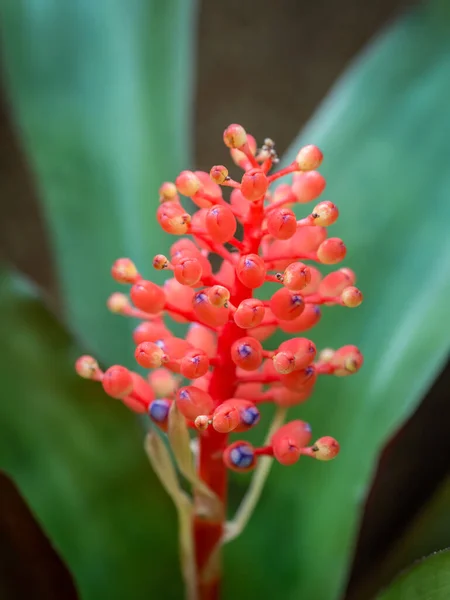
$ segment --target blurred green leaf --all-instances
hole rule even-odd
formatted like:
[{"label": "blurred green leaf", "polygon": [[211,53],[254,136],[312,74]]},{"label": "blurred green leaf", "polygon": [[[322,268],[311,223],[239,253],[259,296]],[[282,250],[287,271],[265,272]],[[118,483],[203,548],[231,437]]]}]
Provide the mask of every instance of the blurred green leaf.
[{"label": "blurred green leaf", "polygon": [[396,540],[389,553],[382,556],[380,561],[373,568],[366,579],[354,591],[352,598],[372,598],[375,592],[388,583],[400,572],[415,561],[449,546],[450,542],[450,478],[447,478],[436,491],[426,505],[412,521],[405,532]]},{"label": "blurred green leaf", "polygon": [[0,272],[0,337],[2,341],[0,367],[0,379],[2,383],[0,454],[0,466],[12,475],[35,513],[73,573],[83,599],[146,600],[150,597],[174,599],[182,596],[177,549],[177,526],[174,508],[148,463],[143,448],[143,433],[133,415],[117,401],[106,398],[100,386],[80,379],[73,372],[73,361],[80,351],[44,308],[27,285]]},{"label": "blurred green leaf", "polygon": [[[325,153],[323,171],[328,183],[326,196],[338,204],[341,216],[329,235],[343,237],[349,252],[344,264],[355,270],[366,301],[357,310],[325,306],[321,323],[310,335],[320,348],[357,344],[365,354],[365,365],[355,377],[321,379],[312,400],[292,413],[310,421],[315,436],[332,435],[341,442],[341,455],[332,464],[303,460],[294,469],[275,468],[262,503],[245,536],[229,546],[227,558],[231,570],[249,597],[272,597],[338,599],[345,584],[364,503],[381,448],[414,409],[444,363],[450,344],[449,298],[450,294],[450,193],[448,100],[450,93],[450,3],[436,1],[427,4],[393,25],[352,65],[289,152],[284,164],[292,161],[298,148],[305,143],[317,143]],[[248,538],[252,545],[252,562],[264,569],[270,565],[271,576],[260,577],[260,569],[247,570]]]},{"label": "blurred green leaf", "polygon": [[379,600],[447,600],[450,596],[450,551],[446,550],[428,557],[412,566],[408,571],[403,574],[383,593],[379,596]]},{"label": "blurred green leaf", "polygon": [[102,310],[109,294],[117,288],[109,273],[112,262],[120,256],[130,256],[144,273],[150,273],[152,256],[166,247],[165,236],[156,223],[155,216],[159,184],[189,165],[192,136],[190,131],[195,20],[195,0],[78,0],[72,3],[53,0],[0,0],[3,61],[11,106],[21,130],[23,143],[35,174],[52,241],[67,321],[86,346],[109,362],[129,362],[132,355],[126,342],[130,337],[128,324]]}]

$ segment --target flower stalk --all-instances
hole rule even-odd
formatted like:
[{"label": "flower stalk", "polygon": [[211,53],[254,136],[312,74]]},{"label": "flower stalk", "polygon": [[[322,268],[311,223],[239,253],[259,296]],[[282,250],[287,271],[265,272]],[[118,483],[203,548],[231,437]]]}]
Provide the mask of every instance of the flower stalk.
[{"label": "flower stalk", "polygon": [[[292,206],[316,200],[325,189],[325,180],[317,170],[323,159],[321,151],[313,145],[302,147],[292,164],[280,171],[269,174],[278,161],[273,140],[265,139],[261,149],[239,124],[227,127],[223,137],[234,162],[245,171],[240,182],[232,180],[225,166],[214,165],[209,173],[185,171],[160,187],[157,220],[164,231],[177,237],[168,256],[160,253],[153,258],[153,268],[167,272],[168,277],[162,287],[143,277],[129,258],[117,259],[112,268],[112,277],[119,283],[131,286],[129,295],[114,293],[107,302],[113,312],[143,321],[134,331],[135,361],[148,373],[145,377],[116,364],[103,372],[93,357],[83,355],[75,365],[80,376],[100,382],[106,393],[137,413],[147,413],[154,429],[148,434],[145,447],[151,464],[177,507],[180,524],[180,555],[188,600],[213,600],[219,598],[221,574],[221,546],[241,533],[254,510],[273,462],[292,466],[304,456],[327,462],[339,453],[339,442],[326,435],[311,444],[311,426],[302,420],[285,421],[288,409],[311,398],[318,376],[351,376],[362,366],[363,358],[357,347],[348,345],[335,350],[326,348],[317,355],[316,345],[303,334],[320,322],[321,306],[357,307],[363,301],[351,269],[340,268],[323,277],[316,266],[337,264],[345,258],[346,248],[342,239],[327,236],[327,228],[338,220],[338,208],[330,201],[321,201],[304,219],[297,219]],[[228,470],[256,472],[234,520],[227,522]],[[262,447],[253,447],[245,438],[245,432],[258,424],[262,404],[275,404],[275,417]],[[291,337],[275,349],[264,348],[262,344],[279,328]],[[173,336],[165,317],[188,324],[184,339]],[[275,292],[262,300],[254,295],[267,281],[278,286]],[[192,216],[185,210],[179,196],[190,197],[198,209]],[[191,484],[191,496],[181,489],[177,471]],[[293,184],[278,184],[278,179],[293,173]],[[160,436],[167,435],[176,466]],[[228,200],[222,195],[225,188],[232,188]],[[235,433],[243,434],[244,439],[229,439]]]}]

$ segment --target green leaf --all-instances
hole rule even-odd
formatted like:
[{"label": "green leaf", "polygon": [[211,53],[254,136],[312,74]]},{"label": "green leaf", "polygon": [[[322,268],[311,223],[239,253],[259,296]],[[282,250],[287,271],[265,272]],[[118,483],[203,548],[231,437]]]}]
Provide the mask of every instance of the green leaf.
[{"label": "green leaf", "polygon": [[406,572],[401,575],[386,591],[379,596],[379,600],[447,600],[450,595],[450,551],[446,550],[432,555],[417,563]]},{"label": "green leaf", "polygon": [[43,307],[30,288],[22,282],[0,273],[0,335],[2,342],[2,357],[0,363],[0,380],[2,384],[0,455],[0,467],[11,474],[44,528],[74,575],[81,597],[87,600],[106,598],[111,600],[161,598],[180,598],[182,594],[177,547],[177,524],[175,510],[148,463],[143,447],[143,432],[133,414],[116,401],[107,398],[98,384],[80,379],[74,374],[72,364],[80,350]]},{"label": "green leaf", "polygon": [[117,289],[109,274],[111,263],[120,256],[128,256],[149,276],[152,256],[167,246],[167,239],[155,222],[159,184],[189,165],[192,135],[190,129],[192,89],[193,40],[195,31],[195,0],[78,0],[74,2],[1,0],[0,18],[7,89],[22,136],[23,143],[35,174],[52,241],[67,323],[91,350],[109,362],[129,362],[131,354],[127,342],[130,338],[129,324],[109,314],[104,305],[109,294]]},{"label": "green leaf", "polygon": [[352,598],[372,597],[375,592],[388,583],[400,572],[413,562],[450,545],[450,521],[449,516],[450,494],[450,478],[446,478],[427,503],[409,524],[407,528],[396,540],[387,554],[383,555],[368,575],[354,591]]},{"label": "green leaf", "polygon": [[252,563],[270,566],[277,577],[261,578],[259,569],[249,573],[245,559],[249,547],[245,535],[229,547],[228,562],[249,597],[280,595],[328,600],[338,598],[343,590],[365,501],[381,449],[405,419],[412,413],[447,357],[450,343],[449,299],[450,295],[450,192],[448,102],[450,95],[450,3],[429,2],[389,28],[350,68],[290,150],[284,164],[292,161],[298,148],[307,143],[319,144],[325,154],[323,172],[327,179],[326,196],[338,204],[341,216],[329,235],[343,237],[348,249],[348,259],[342,264],[355,270],[366,301],[359,309],[324,307],[321,324],[310,333],[319,348],[357,344],[365,355],[365,365],[357,375],[345,378],[322,378],[311,401],[291,414],[310,421],[315,436],[332,435],[341,442],[341,454],[332,464],[302,460],[297,468],[275,468],[265,498],[247,532],[252,542]]}]

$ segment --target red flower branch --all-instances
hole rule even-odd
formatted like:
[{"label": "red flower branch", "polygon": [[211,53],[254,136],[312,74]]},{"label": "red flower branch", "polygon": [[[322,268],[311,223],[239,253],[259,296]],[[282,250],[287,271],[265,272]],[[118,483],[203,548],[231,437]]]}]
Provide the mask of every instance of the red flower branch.
[{"label": "red flower branch", "polygon": [[[180,541],[183,569],[189,598],[214,599],[220,594],[220,545],[238,534],[251,514],[268,472],[270,461],[292,466],[304,455],[326,462],[339,453],[339,444],[332,437],[322,437],[311,445],[311,426],[297,419],[282,425],[286,408],[302,403],[312,395],[317,378],[324,375],[347,376],[359,371],[364,358],[354,345],[317,353],[315,343],[302,335],[320,321],[320,305],[355,307],[362,303],[362,294],[354,285],[356,276],[349,268],[341,268],[323,277],[316,267],[299,261],[330,265],[344,260],[347,250],[340,238],[328,238],[326,228],[338,220],[338,208],[329,201],[319,202],[308,216],[298,221],[292,209],[293,204],[310,202],[322,193],[326,181],[316,170],[322,162],[322,152],[313,145],[302,147],[292,165],[268,176],[271,167],[278,162],[273,141],[267,139],[259,150],[254,139],[240,125],[229,125],[223,136],[235,163],[245,170],[240,182],[232,181],[225,166],[213,166],[210,173],[183,171],[174,182],[161,185],[157,220],[165,232],[181,237],[172,245],[169,258],[159,253],[153,260],[153,268],[171,273],[162,287],[142,277],[129,258],[118,259],[112,267],[112,277],[119,283],[131,285],[130,296],[113,294],[107,304],[113,312],[144,320],[134,332],[136,362],[150,373],[145,377],[116,365],[103,372],[93,358],[85,355],[77,361],[76,370],[83,377],[99,381],[108,395],[121,400],[132,411],[148,414],[153,424],[167,434],[180,470],[193,486],[193,501],[181,489],[166,450],[152,433],[147,444],[148,453],[160,478],[177,505],[181,526]],[[234,521],[225,526],[227,497],[227,468],[240,472],[256,469],[253,482]],[[229,433],[244,432],[258,424],[260,403],[271,402],[278,407],[273,425],[264,446],[255,447],[243,440],[230,443]],[[279,329],[294,336],[273,351],[265,350],[261,343]],[[165,315],[190,324],[185,339],[176,338],[164,321]],[[264,301],[253,297],[254,291],[268,281],[278,284],[278,289]],[[183,208],[179,195],[189,196],[198,209],[192,216]],[[198,449],[194,467],[188,428],[197,435]],[[269,191],[269,186],[283,176],[294,173],[292,185],[282,184]],[[222,264],[214,271],[210,259],[215,253]],[[222,187],[233,188],[228,202],[222,195]]]}]

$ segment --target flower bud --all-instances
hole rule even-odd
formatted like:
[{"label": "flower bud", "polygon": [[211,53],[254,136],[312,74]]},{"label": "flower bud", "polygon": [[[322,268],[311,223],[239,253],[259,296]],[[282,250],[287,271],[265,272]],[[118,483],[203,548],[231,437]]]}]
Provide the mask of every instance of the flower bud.
[{"label": "flower bud", "polygon": [[292,189],[299,203],[307,203],[317,198],[322,193],[325,188],[326,184],[325,178],[317,171],[306,171],[308,172],[294,173],[293,180]]},{"label": "flower bud", "polygon": [[316,441],[312,448],[313,453],[312,456],[318,460],[324,461],[328,461],[334,459],[340,451],[340,445],[334,438],[327,436],[328,437],[323,437]]},{"label": "flower bud", "polygon": [[166,398],[160,398],[152,401],[149,406],[148,413],[151,420],[160,428],[165,432],[167,432],[169,411],[172,403],[172,401]]},{"label": "flower bud", "polygon": [[264,261],[261,257],[256,254],[249,254],[240,257],[239,261],[236,267],[236,274],[241,283],[247,287],[253,289],[261,286],[265,282],[266,269]]},{"label": "flower bud", "polygon": [[312,216],[314,219],[314,224],[320,226],[327,227],[333,224],[337,219],[339,215],[339,211],[335,204],[328,201],[324,201],[315,206],[312,212]]},{"label": "flower bud", "polygon": [[228,176],[228,170],[225,166],[221,165],[216,165],[211,168],[210,173],[210,177],[212,181],[219,185],[223,183],[224,183]]},{"label": "flower bud", "polygon": [[206,228],[213,242],[221,244],[229,241],[234,235],[236,231],[237,225],[235,217],[230,207],[226,205],[216,205],[209,209],[206,215],[205,222]]},{"label": "flower bud", "polygon": [[254,168],[244,173],[241,182],[241,192],[246,199],[250,201],[256,201],[262,199],[265,195],[269,185],[269,182],[267,177],[262,170],[258,168]]},{"label": "flower bud", "polygon": [[270,234],[275,238],[281,240],[285,240],[291,238],[296,233],[297,227],[297,221],[294,212],[288,208],[281,208],[279,209],[275,209],[270,212],[267,221],[267,227]]},{"label": "flower bud", "polygon": [[230,124],[225,130],[223,134],[223,139],[226,146],[231,149],[238,149],[245,145],[247,141],[247,135],[245,129],[241,125],[235,124]]},{"label": "flower bud", "polygon": [[79,357],[75,364],[76,371],[79,376],[85,379],[94,379],[99,372],[99,366],[97,361],[91,356],[85,355]]},{"label": "flower bud", "polygon": [[319,261],[324,264],[333,264],[337,263],[341,261],[345,258],[346,254],[346,248],[344,242],[339,238],[329,238],[322,242],[317,251],[317,256]]},{"label": "flower bud", "polygon": [[108,298],[107,302],[107,306],[109,310],[113,313],[121,314],[126,308],[130,306],[129,300],[126,295],[121,293],[115,292]]},{"label": "flower bud", "polygon": [[113,279],[119,283],[126,284],[133,284],[139,278],[139,274],[134,264],[130,259],[126,258],[122,258],[115,261],[111,269],[111,272]]},{"label": "flower bud", "polygon": [[226,448],[224,452],[223,459],[226,466],[230,469],[239,472],[246,472],[255,468],[256,464],[256,458],[253,447],[250,443],[243,441],[237,441]]},{"label": "flower bud", "polygon": [[161,348],[157,345],[155,343],[146,341],[141,343],[136,347],[135,354],[135,358],[139,365],[144,368],[151,369],[161,367],[165,359],[165,354]]},{"label": "flower bud", "polygon": [[103,388],[108,395],[114,398],[121,399],[130,394],[133,390],[133,379],[130,371],[122,366],[117,365],[109,368],[104,374],[102,380],[102,384]]},{"label": "flower bud", "polygon": [[196,174],[191,171],[185,170],[180,173],[176,179],[175,183],[177,188],[178,192],[185,196],[190,197],[196,194],[201,188],[201,183],[199,179]]},{"label": "flower bud", "polygon": [[359,306],[363,300],[363,296],[360,290],[353,286],[349,286],[344,289],[341,295],[341,299],[344,305],[350,308],[354,308]]},{"label": "flower bud", "polygon": [[265,311],[264,305],[262,301],[254,298],[250,298],[242,301],[237,308],[236,312],[234,314],[234,320],[237,326],[246,329],[252,328],[260,325],[264,317]]},{"label": "flower bud", "polygon": [[280,427],[274,434],[271,439],[271,443],[274,455],[277,461],[284,465],[291,465],[299,460],[301,453],[301,449],[307,446],[311,438],[311,428],[309,424],[303,421],[296,420],[288,423]]},{"label": "flower bud", "polygon": [[189,379],[195,379],[201,377],[207,373],[209,368],[209,359],[203,351],[196,349],[190,351],[181,359],[180,368],[180,374]]},{"label": "flower bud", "polygon": [[247,371],[252,371],[257,369],[261,365],[263,358],[263,350],[260,342],[252,337],[244,337],[234,342],[231,348],[231,357],[234,363],[239,367]]},{"label": "flower bud", "polygon": [[159,286],[150,281],[141,280],[133,285],[130,292],[131,300],[136,307],[141,310],[151,314],[156,314],[163,310],[166,300],[164,292]]},{"label": "flower bud", "polygon": [[298,167],[302,171],[311,171],[318,168],[322,162],[323,158],[323,155],[319,148],[313,145],[307,145],[300,149],[296,157],[295,161]]},{"label": "flower bud", "polygon": [[179,389],[176,396],[176,401],[179,411],[189,420],[193,421],[200,415],[210,414],[213,408],[214,402],[210,395],[206,392],[194,386],[187,386]]},{"label": "flower bud", "polygon": [[283,285],[287,288],[292,291],[299,291],[306,287],[311,281],[311,272],[309,268],[304,264],[300,262],[296,262],[290,264],[285,270],[283,274],[282,279]]},{"label": "flower bud", "polygon": [[296,292],[291,291],[284,287],[273,294],[269,302],[270,309],[277,318],[287,321],[293,320],[300,316],[304,309],[304,303],[302,295]]},{"label": "flower bud", "polygon": [[163,202],[175,200],[177,197],[177,190],[175,184],[171,182],[164,182],[159,189],[159,194],[160,202]]}]

